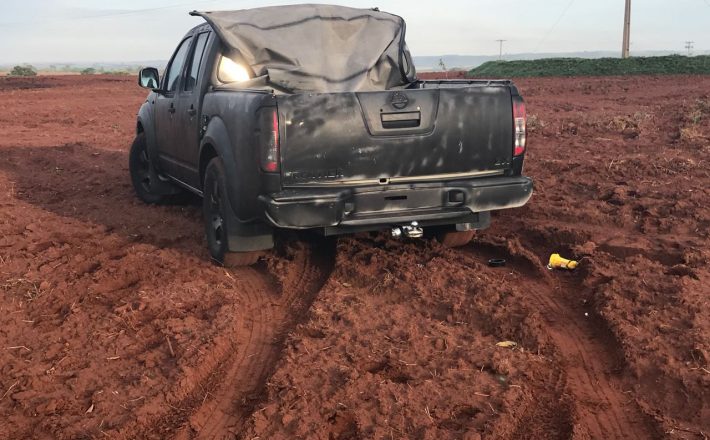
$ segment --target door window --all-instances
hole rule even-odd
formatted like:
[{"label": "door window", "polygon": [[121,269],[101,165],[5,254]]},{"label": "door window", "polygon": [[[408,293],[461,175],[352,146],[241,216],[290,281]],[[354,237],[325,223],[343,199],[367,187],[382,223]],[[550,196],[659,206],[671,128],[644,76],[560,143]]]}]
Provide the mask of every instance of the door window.
[{"label": "door window", "polygon": [[192,91],[196,86],[198,79],[199,71],[209,35],[208,31],[198,35],[195,44],[189,69],[186,78],[184,89],[186,91]]},{"label": "door window", "polygon": [[192,37],[187,37],[181,44],[176,51],[165,75],[165,89],[168,91],[176,91],[178,86],[180,75],[181,75]]}]

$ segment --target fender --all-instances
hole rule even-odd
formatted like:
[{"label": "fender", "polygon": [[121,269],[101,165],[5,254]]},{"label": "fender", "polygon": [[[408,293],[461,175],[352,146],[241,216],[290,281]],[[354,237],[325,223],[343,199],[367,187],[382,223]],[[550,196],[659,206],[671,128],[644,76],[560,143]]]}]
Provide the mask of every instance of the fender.
[{"label": "fender", "polygon": [[228,210],[231,215],[226,215],[227,229],[229,233],[228,241],[229,251],[236,252],[254,251],[270,249],[274,246],[272,229],[262,222],[242,220],[234,208],[238,206],[237,201],[239,178],[235,164],[235,156],[231,140],[223,120],[218,116],[214,116],[209,119],[208,125],[200,145],[200,177],[203,181],[202,173],[206,165],[203,158],[206,146],[211,146],[223,162],[226,176],[229,206]]},{"label": "fender", "polygon": [[[232,206],[236,206],[236,196],[238,189],[236,184],[237,178],[234,153],[231,140],[226,125],[220,116],[215,115],[209,118],[208,126],[200,143],[200,150],[199,155],[200,161],[199,165],[200,173],[200,182],[204,181],[204,170],[207,164],[204,157],[206,146],[211,146],[224,163],[230,200]],[[235,216],[241,221],[239,213],[235,212]]]},{"label": "fender", "polygon": [[[152,91],[141,106],[138,112],[137,119],[138,124],[143,127],[143,130],[146,140],[147,147],[150,158],[153,163],[157,163],[158,155],[154,121],[154,109],[155,95]],[[136,126],[136,130],[138,130],[138,126]]]},{"label": "fender", "polygon": [[[136,134],[138,134],[138,125],[142,127],[146,142],[147,153],[152,164],[160,164],[158,153],[153,114],[154,112],[155,93],[151,92],[141,106],[138,113],[137,117]],[[166,195],[171,195],[180,193],[180,189],[174,185],[170,184],[166,177],[160,175],[159,167],[155,167],[154,171],[155,175],[153,191]]]}]

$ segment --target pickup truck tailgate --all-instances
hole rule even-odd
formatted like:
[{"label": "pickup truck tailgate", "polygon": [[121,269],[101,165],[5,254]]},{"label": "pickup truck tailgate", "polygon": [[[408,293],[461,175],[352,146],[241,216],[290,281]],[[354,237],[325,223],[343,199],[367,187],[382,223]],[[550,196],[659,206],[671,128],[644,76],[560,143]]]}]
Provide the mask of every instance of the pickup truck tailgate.
[{"label": "pickup truck tailgate", "polygon": [[349,93],[308,93],[277,96],[281,136],[280,149],[282,183],[285,187],[308,185],[394,183],[398,182],[452,179],[499,174],[511,165],[513,134],[511,86],[504,83],[427,88],[426,82],[420,88],[394,91]]}]

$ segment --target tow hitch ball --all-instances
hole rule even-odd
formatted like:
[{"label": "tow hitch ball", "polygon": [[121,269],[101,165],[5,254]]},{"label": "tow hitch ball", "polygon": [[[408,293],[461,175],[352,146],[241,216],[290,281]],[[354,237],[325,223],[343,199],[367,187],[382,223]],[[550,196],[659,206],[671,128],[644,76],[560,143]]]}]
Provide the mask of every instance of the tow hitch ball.
[{"label": "tow hitch ball", "polygon": [[400,227],[396,227],[392,228],[391,233],[392,238],[400,238],[403,236],[409,238],[421,238],[423,235],[423,229],[419,225],[417,221],[413,221],[410,225]]}]

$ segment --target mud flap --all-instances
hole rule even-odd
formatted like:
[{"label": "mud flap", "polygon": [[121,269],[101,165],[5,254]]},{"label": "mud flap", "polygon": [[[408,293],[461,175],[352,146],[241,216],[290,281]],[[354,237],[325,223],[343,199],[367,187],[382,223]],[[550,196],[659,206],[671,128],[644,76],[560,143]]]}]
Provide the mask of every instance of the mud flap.
[{"label": "mud flap", "polygon": [[[246,252],[272,249],[274,247],[273,232],[271,228],[267,225],[256,223],[242,223],[233,215],[228,215],[226,219],[228,235],[228,248],[230,252]],[[228,212],[232,212],[231,204],[228,200]]]},{"label": "mud flap", "polygon": [[268,233],[263,233],[266,231],[258,231],[258,228],[253,228],[252,225],[242,225],[242,231],[239,231],[245,235],[234,234],[230,233],[228,237],[228,247],[230,252],[246,252],[272,249],[274,246],[273,235],[270,230]]}]

